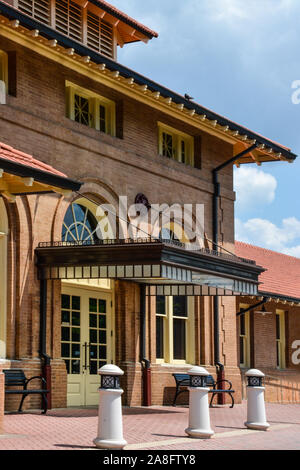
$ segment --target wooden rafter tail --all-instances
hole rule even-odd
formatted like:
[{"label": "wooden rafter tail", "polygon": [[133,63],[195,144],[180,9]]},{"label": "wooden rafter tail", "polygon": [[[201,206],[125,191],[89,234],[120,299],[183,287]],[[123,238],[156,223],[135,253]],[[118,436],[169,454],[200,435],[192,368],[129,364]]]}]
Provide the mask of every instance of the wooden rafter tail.
[{"label": "wooden rafter tail", "polygon": [[253,160],[255,164],[256,163],[259,166],[261,166],[262,163],[259,158],[259,154],[257,152],[253,151],[249,153],[249,154]]},{"label": "wooden rafter tail", "polygon": [[116,25],[114,28],[114,29],[118,44],[122,49],[125,43],[125,41],[120,30]]}]

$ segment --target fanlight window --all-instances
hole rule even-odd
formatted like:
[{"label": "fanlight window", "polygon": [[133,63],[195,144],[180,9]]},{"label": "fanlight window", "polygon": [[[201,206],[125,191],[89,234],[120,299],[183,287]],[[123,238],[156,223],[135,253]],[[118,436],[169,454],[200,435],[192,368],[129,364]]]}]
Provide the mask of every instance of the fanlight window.
[{"label": "fanlight window", "polygon": [[73,203],[69,207],[66,213],[63,224],[62,233],[62,240],[68,242],[72,242],[93,243],[95,240],[99,240],[96,232],[97,226],[97,220],[89,209],[79,204]]},{"label": "fanlight window", "polygon": [[162,228],[162,229],[160,233],[160,239],[165,240],[175,241],[179,241],[179,239],[174,232],[174,231],[168,228]]}]

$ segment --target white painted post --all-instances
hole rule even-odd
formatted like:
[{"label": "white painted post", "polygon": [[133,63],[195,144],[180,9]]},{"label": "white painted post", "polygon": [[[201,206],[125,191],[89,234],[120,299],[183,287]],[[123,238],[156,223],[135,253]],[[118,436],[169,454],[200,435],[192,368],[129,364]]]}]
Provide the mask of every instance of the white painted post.
[{"label": "white painted post", "polygon": [[127,443],[123,437],[122,408],[121,396],[123,391],[120,387],[119,377],[125,373],[118,366],[109,364],[102,367],[98,372],[101,377],[101,385],[99,389],[99,401],[98,424],[98,433],[97,438],[93,441],[97,448],[106,449],[122,449]]},{"label": "white painted post", "polygon": [[208,393],[210,389],[206,387],[206,383],[205,379],[209,374],[204,368],[196,366],[187,372],[190,376],[189,399],[189,427],[184,431],[190,436],[196,438],[209,438],[215,433],[211,428],[210,423],[209,408]]},{"label": "white painted post", "polygon": [[247,421],[244,423],[247,428],[265,431],[270,427],[269,423],[266,421],[266,417],[264,395],[265,387],[262,386],[262,382],[264,375],[262,372],[256,369],[251,369],[245,374],[248,379],[247,392]]}]

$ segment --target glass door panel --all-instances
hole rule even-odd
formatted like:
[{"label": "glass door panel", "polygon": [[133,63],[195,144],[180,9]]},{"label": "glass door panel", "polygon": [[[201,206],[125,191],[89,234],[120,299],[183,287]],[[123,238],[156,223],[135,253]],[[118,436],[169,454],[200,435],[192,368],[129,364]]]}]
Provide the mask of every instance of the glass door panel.
[{"label": "glass door panel", "polygon": [[100,383],[100,379],[98,373],[98,369],[104,365],[112,362],[111,325],[111,293],[89,291],[84,289],[76,289],[69,287],[64,289],[64,292],[61,297],[61,357],[65,361],[68,377],[68,395],[67,402],[68,406],[93,405],[98,403],[99,397],[98,390]]},{"label": "glass door panel", "polygon": [[89,328],[90,350],[90,355],[89,372],[91,375],[95,375],[98,373],[98,369],[107,363],[107,320],[106,316],[107,310],[106,301],[105,299],[89,298]]}]

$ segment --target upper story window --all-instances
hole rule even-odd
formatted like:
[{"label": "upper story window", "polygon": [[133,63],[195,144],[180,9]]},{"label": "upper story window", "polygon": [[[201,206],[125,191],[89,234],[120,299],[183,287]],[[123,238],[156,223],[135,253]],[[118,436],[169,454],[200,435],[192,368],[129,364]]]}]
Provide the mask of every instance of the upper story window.
[{"label": "upper story window", "polygon": [[186,134],[161,123],[158,123],[159,129],[159,154],[166,157],[173,159],[184,164],[194,166],[194,141],[193,137]]},{"label": "upper story window", "polygon": [[110,135],[115,136],[116,132],[115,115],[115,103],[108,99],[69,82],[66,82],[67,113],[67,117],[79,123],[96,129]]},{"label": "upper story window", "polygon": [[7,54],[3,51],[0,50],[0,79],[3,83],[4,82],[6,88],[7,88],[8,82],[8,58]]},{"label": "upper story window", "polygon": [[6,104],[6,97],[8,90],[8,59],[7,54],[3,51],[0,50],[0,104]]},{"label": "upper story window", "polygon": [[33,17],[37,20],[52,27],[61,33],[76,41],[83,43],[92,49],[108,57],[115,59],[116,53],[113,25],[103,20],[96,13],[91,11],[86,7],[84,8],[81,4],[71,0],[15,0],[20,11]]}]

